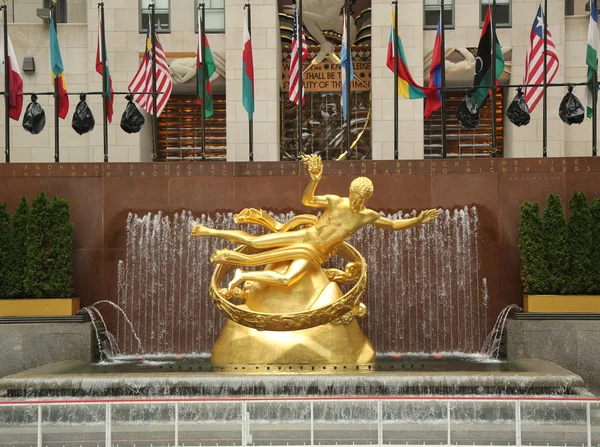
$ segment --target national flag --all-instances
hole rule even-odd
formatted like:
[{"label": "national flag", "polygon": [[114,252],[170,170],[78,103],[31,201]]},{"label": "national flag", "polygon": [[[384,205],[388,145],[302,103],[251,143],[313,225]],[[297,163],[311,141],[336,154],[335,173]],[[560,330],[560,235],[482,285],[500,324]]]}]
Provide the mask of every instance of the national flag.
[{"label": "national flag", "polygon": [[[98,42],[96,61],[96,72],[103,76],[104,65],[103,43],[104,41],[104,50],[107,56],[108,51],[106,48],[106,38],[103,32],[103,26],[100,11],[98,11],[98,21],[99,25]],[[114,91],[112,81],[108,64],[108,60],[106,60],[107,80],[107,84],[103,88],[103,92],[108,92],[109,95],[106,101],[107,109],[106,107],[108,122],[112,122],[114,99]]]},{"label": "national flag", "polygon": [[[537,12],[530,34],[530,39],[525,64],[524,85],[524,97],[531,113],[543,96],[544,90],[543,85],[527,87],[527,84],[544,84],[544,40],[543,36],[544,24],[544,17],[541,4]],[[547,79],[548,83],[552,82],[559,68],[559,61],[555,46],[549,29],[547,29],[547,52],[546,57]]]},{"label": "national flag", "polygon": [[[388,46],[387,59],[387,66],[393,73],[396,62],[398,67],[398,92],[399,96],[409,99],[421,99],[426,98],[429,104],[433,111],[441,106],[438,94],[439,88],[434,88],[424,87],[417,84],[412,77],[408,68],[408,65],[399,33],[395,26],[395,13],[392,8],[392,24]],[[396,43],[397,52],[394,55],[394,39]]]},{"label": "national flag", "polygon": [[587,107],[587,115],[590,119],[593,115],[593,105],[597,100],[597,88],[595,92],[591,83],[593,79],[593,74],[598,72],[598,60],[597,56],[598,48],[598,22],[597,11],[594,2],[590,0],[590,18],[588,30],[588,34],[586,60],[586,64],[588,67],[587,75],[588,85],[585,94],[585,100]]},{"label": "national flag", "polygon": [[[344,13],[342,16],[343,23],[342,32],[342,44],[340,61],[341,67],[341,81],[342,85],[341,96],[341,103],[343,111],[343,116],[344,122],[348,122],[349,116],[349,105],[347,101],[347,93],[350,88],[351,90],[351,84],[354,78],[353,65],[351,50],[348,46],[347,43],[348,30],[346,24],[346,8],[344,8]],[[347,65],[349,66],[350,74],[349,72],[350,84],[348,86],[347,78]]]},{"label": "national flag", "polygon": [[59,96],[58,101],[58,115],[61,119],[65,119],[68,113],[69,107],[69,101],[66,86],[66,81],[64,73],[64,69],[58,40],[52,17],[50,17],[50,49],[51,71],[53,81],[58,87],[58,92]]},{"label": "national flag", "polygon": [[[203,64],[201,48],[202,50],[201,40],[203,25],[201,18],[201,12],[198,10],[198,35],[197,58],[197,78],[198,94],[200,95],[203,90],[201,84],[201,70],[204,70],[204,74],[205,84],[204,88],[205,106],[205,117],[210,117],[214,114],[212,95],[212,89],[210,81],[210,77],[215,73],[216,67],[206,34],[204,34],[204,47],[205,63]],[[199,95],[196,102],[199,104],[202,103],[201,97]]]},{"label": "national flag", "polygon": [[[445,58],[443,52],[441,38],[441,29],[443,16],[442,15],[442,11],[440,8],[440,15],[432,53],[431,65],[430,70],[429,88],[441,88],[442,84],[442,70],[445,70]],[[426,101],[425,108],[424,117],[429,118],[434,111],[441,107],[441,91],[438,90],[437,95],[439,99],[438,103]]]},{"label": "national flag", "polygon": [[[6,69],[8,71],[9,75],[9,91],[10,95],[9,106],[9,115],[11,119],[18,121],[22,112],[23,98],[23,80],[20,71],[18,62],[9,36],[7,41],[8,49],[8,59],[5,64],[4,57],[4,39],[0,39],[0,73],[4,74]],[[0,25],[0,35],[2,35],[3,31],[2,25]]]},{"label": "national flag", "polygon": [[243,57],[242,80],[242,103],[248,114],[248,119],[252,121],[254,110],[254,73],[252,47],[250,32],[249,33],[248,15],[245,16],[244,25]]},{"label": "national flag", "polygon": [[304,86],[299,86],[300,81],[299,71],[302,70],[302,64],[299,59],[298,50],[298,45],[299,39],[301,39],[302,45],[302,62],[308,57],[308,49],[302,25],[298,26],[298,15],[296,7],[294,11],[293,32],[291,54],[290,74],[289,81],[289,100],[297,104],[301,95],[302,99],[302,104],[304,104]]},{"label": "national flag", "polygon": [[[476,59],[474,79],[474,85],[475,91],[473,95],[474,100],[480,108],[484,103],[489,95],[491,85],[495,85],[497,80],[504,69],[504,61],[501,47],[494,29],[492,37],[492,32],[490,6],[488,4],[485,20],[483,26],[477,53]],[[495,73],[496,79],[492,80],[491,76],[492,40],[495,46],[495,53],[496,57],[495,64]],[[489,87],[478,87],[482,85]]]},{"label": "national flag", "polygon": [[128,88],[132,95],[135,102],[149,114],[154,114],[152,94],[142,94],[142,92],[153,92],[152,71],[152,40],[153,38],[156,50],[156,91],[158,93],[156,104],[156,116],[159,116],[169,100],[172,90],[172,82],[170,72],[165,53],[156,33],[151,38],[149,25],[146,40],[146,50],[140,66]]}]

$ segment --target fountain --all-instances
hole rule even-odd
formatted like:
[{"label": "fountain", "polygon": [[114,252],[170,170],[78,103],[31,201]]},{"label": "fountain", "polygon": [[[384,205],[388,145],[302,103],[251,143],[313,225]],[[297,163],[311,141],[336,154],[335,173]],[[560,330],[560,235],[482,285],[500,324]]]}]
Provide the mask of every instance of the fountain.
[{"label": "fountain", "polygon": [[[369,281],[363,299],[370,313],[361,321],[364,332],[380,353],[392,354],[397,353],[479,352],[488,332],[487,323],[488,311],[486,279],[481,276],[477,207],[440,211],[441,217],[429,225],[400,232],[387,232],[371,227],[363,227],[350,241],[365,256],[369,269]],[[126,257],[119,264],[117,304],[129,315],[149,353],[208,354],[220,333],[225,319],[205,297],[210,285],[211,268],[206,261],[215,250],[227,247],[227,242],[209,238],[192,238],[189,231],[195,224],[232,229],[236,227],[232,213],[195,216],[190,212],[182,211],[171,218],[161,213],[140,216],[129,214],[126,225],[127,245]],[[139,347],[123,315],[118,315],[115,331],[121,352],[128,354],[139,354]],[[414,218],[417,212],[396,212],[384,216],[393,220]],[[295,217],[292,212],[272,215],[277,220],[283,222]],[[390,262],[383,262],[384,248],[394,253]],[[459,315],[458,308],[467,309],[472,317],[468,319]],[[260,234],[256,226],[246,226],[249,231]],[[403,299],[381,300],[382,296],[399,297]],[[149,271],[147,279],[140,274],[146,267]],[[333,259],[330,266],[341,267]],[[187,321],[184,325],[180,319],[183,315]],[[385,278],[399,278],[389,282]]]},{"label": "fountain", "polygon": [[[337,330],[331,321],[349,317],[359,347],[369,349],[371,340],[379,356],[360,358],[341,349],[346,361],[323,361],[313,355],[304,360],[281,362],[264,360],[233,362],[210,362],[210,353],[226,326],[256,334],[268,354],[266,331],[233,326],[207,297],[212,287],[213,299],[232,316],[233,310],[218,300],[224,299],[236,306],[251,302],[252,285],[244,289],[239,281],[224,287],[235,278],[222,256],[213,258],[218,263],[215,275],[207,259],[214,253],[232,246],[219,238],[191,236],[194,228],[220,228],[219,235],[239,235],[235,215],[224,213],[196,216],[185,210],[171,217],[163,214],[129,215],[126,224],[126,257],[118,263],[118,303],[103,301],[84,309],[94,321],[103,322],[98,306],[109,305],[118,310],[116,320],[108,324],[115,337],[106,336],[105,353],[121,353],[96,364],[76,363],[48,365],[0,380],[0,395],[13,397],[71,395],[94,396],[120,395],[149,396],[374,396],[468,394],[540,394],[567,395],[580,393],[581,378],[548,362],[531,359],[507,362],[497,360],[503,327],[511,307],[504,310],[488,338],[488,301],[487,280],[481,273],[478,212],[475,206],[431,211],[438,217],[429,223],[394,232],[363,225],[349,241],[356,248],[343,248],[323,264],[329,278],[340,282],[340,294],[348,296],[366,268],[348,269],[348,260],[369,265],[368,284],[363,294],[357,293],[345,308],[312,329]],[[264,223],[268,230],[290,221],[309,226],[326,214],[306,218],[293,213],[268,215],[252,210],[237,219],[237,223]],[[373,217],[402,226],[415,221],[417,212],[398,211]],[[281,327],[262,326],[287,339],[310,328],[293,331],[279,331]],[[243,224],[251,236],[268,234],[262,226]],[[362,315],[360,299],[369,311],[358,325],[355,317]],[[220,346],[237,341],[232,337]],[[295,346],[287,341],[281,346]]]}]

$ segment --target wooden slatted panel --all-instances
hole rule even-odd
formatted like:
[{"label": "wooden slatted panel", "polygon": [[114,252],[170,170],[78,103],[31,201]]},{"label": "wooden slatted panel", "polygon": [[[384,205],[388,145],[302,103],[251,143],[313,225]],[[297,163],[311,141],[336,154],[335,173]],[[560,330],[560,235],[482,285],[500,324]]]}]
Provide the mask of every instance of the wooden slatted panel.
[{"label": "wooden slatted panel", "polygon": [[[200,160],[202,144],[201,125],[201,106],[196,103],[196,95],[172,95],[158,121],[158,159],[165,161],[189,161]],[[213,94],[214,115],[205,120],[206,132],[206,158],[210,160],[226,160],[226,108],[225,95]]]},{"label": "wooden slatted panel", "polygon": [[[480,124],[475,130],[468,130],[461,127],[456,118],[456,114],[458,107],[465,96],[464,92],[447,92],[447,153],[449,157],[484,157],[491,156],[492,146],[492,112],[490,99],[480,111]],[[442,152],[441,109],[437,109],[429,119],[424,119],[424,144],[425,158],[441,158]],[[496,121],[497,143],[497,156],[502,158],[504,145],[503,136],[503,120],[504,116],[503,95],[499,90],[496,99]]]}]

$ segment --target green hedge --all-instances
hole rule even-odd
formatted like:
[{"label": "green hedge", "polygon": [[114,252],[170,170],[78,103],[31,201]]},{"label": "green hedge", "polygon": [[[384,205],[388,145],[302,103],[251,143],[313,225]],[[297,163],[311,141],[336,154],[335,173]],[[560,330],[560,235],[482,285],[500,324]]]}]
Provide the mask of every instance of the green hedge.
[{"label": "green hedge", "polygon": [[70,218],[69,202],[56,196],[53,201],[50,216],[49,252],[48,265],[48,278],[47,282],[48,288],[48,296],[60,298],[70,297],[72,293],[72,241],[73,225]]},{"label": "green hedge", "polygon": [[592,240],[592,216],[589,205],[584,193],[575,191],[569,203],[570,215],[568,229],[569,257],[569,272],[565,280],[567,294],[582,294],[589,293],[592,281],[591,276],[592,260],[591,256]]},{"label": "green hedge", "polygon": [[521,218],[519,230],[519,247],[521,255],[521,275],[524,292],[530,294],[568,294],[572,295],[591,294],[600,294],[600,256],[600,198],[594,200],[590,207],[584,193],[575,191],[569,202],[569,221],[566,221],[562,204],[559,195],[549,194],[542,220],[539,216],[539,203],[524,202],[521,207]]},{"label": "green hedge", "polygon": [[23,196],[18,207],[12,216],[12,220],[11,243],[9,255],[10,263],[13,267],[11,270],[8,282],[8,298],[20,298],[25,297],[24,282],[27,259],[25,255],[25,243],[27,232],[27,227],[29,216],[29,206],[26,197]]},{"label": "green hedge", "polygon": [[12,227],[5,205],[0,204],[0,298],[21,298],[70,297],[72,293],[72,241],[73,225],[71,221],[68,201],[55,197],[51,204],[45,193],[41,193],[38,197],[34,199],[30,209],[24,196],[12,217]]},{"label": "green hedge", "polygon": [[519,242],[518,244],[521,254],[522,261],[521,266],[521,277],[525,293],[532,294],[537,294],[546,289],[547,271],[546,264],[543,260],[545,256],[544,238],[538,203],[525,201],[521,206],[521,219],[519,229]]},{"label": "green hedge", "polygon": [[550,194],[547,200],[543,218],[543,228],[546,262],[545,260],[548,277],[546,282],[545,293],[554,294],[559,294],[564,293],[569,264],[564,260],[569,258],[569,252],[567,244],[568,234],[567,223],[561,201],[560,196],[554,194]]},{"label": "green hedge", "polygon": [[11,268],[9,256],[10,250],[11,231],[10,224],[10,216],[6,209],[6,203],[0,203],[0,296],[8,296],[9,281]]},{"label": "green hedge", "polygon": [[50,203],[45,193],[41,193],[37,198],[33,200],[27,225],[27,231],[25,243],[25,250],[27,261],[25,269],[24,290],[27,297],[46,297],[48,273],[49,237],[50,215]]},{"label": "green hedge", "polygon": [[591,256],[592,262],[591,270],[592,274],[591,277],[590,294],[600,294],[600,262],[597,261],[600,260],[600,198],[595,198],[590,207],[592,218],[592,239]]}]

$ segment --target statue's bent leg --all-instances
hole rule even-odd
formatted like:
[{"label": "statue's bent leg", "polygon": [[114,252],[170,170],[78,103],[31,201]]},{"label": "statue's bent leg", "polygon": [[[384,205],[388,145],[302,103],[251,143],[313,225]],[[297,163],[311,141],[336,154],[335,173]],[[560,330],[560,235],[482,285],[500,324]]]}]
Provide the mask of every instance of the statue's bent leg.
[{"label": "statue's bent leg", "polygon": [[311,264],[307,261],[301,259],[299,260],[292,261],[284,273],[280,273],[273,271],[244,271],[240,269],[236,270],[233,280],[229,284],[228,288],[231,290],[245,281],[252,281],[264,284],[286,287],[291,286],[301,279],[308,270]]},{"label": "statue's bent leg", "polygon": [[251,235],[244,231],[240,230],[222,230],[209,228],[200,226],[197,226],[192,229],[192,236],[210,236],[228,240],[235,243],[247,245],[258,249],[271,248],[290,245],[303,242],[305,238],[305,231],[301,230],[279,233],[272,233],[256,236]]},{"label": "statue's bent leg", "polygon": [[227,249],[220,250],[216,250],[210,258],[210,262],[228,265],[234,265],[246,267],[253,266],[258,266],[282,262],[290,262],[300,259],[305,260],[315,265],[320,265],[328,259],[324,256],[315,248],[307,244],[299,243],[265,250],[257,253],[245,253]]}]

